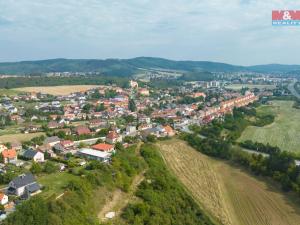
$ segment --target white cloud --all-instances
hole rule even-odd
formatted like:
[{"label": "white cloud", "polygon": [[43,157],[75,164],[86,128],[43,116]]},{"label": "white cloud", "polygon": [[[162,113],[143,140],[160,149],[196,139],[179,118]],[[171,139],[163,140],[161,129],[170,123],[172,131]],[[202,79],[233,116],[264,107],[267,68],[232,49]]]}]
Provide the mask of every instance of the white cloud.
[{"label": "white cloud", "polygon": [[85,0],[78,1],[74,0],[0,0],[0,61],[59,57],[78,58],[94,58],[148,56],[156,56],[179,59],[210,60],[227,62],[237,64],[253,64],[277,62],[284,63],[300,63],[294,55],[295,49],[300,49],[300,45],[297,39],[300,35],[300,27],[271,27],[271,9],[300,9],[300,2],[296,0],[200,0]]}]

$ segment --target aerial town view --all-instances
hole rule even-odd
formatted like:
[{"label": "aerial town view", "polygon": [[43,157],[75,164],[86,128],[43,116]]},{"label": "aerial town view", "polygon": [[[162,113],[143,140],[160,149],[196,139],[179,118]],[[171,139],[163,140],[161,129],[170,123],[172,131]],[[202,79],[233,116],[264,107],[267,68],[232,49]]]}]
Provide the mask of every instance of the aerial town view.
[{"label": "aerial town view", "polygon": [[300,2],[284,0],[248,1],[223,0],[125,1],[66,0],[54,1],[0,1],[0,224],[9,225],[300,225],[300,62],[297,54],[300,49]]}]

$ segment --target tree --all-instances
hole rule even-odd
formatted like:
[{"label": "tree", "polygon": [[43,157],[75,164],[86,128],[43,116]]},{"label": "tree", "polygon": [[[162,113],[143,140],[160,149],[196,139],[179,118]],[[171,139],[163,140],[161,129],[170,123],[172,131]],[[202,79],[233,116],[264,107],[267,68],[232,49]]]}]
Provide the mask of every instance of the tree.
[{"label": "tree", "polygon": [[116,150],[124,150],[124,146],[121,144],[123,143],[117,142],[115,145]]},{"label": "tree", "polygon": [[128,107],[131,112],[135,112],[137,109],[135,102],[132,98],[131,100],[130,98]]},{"label": "tree", "polygon": [[35,162],[34,161],[30,169],[30,171],[34,174],[38,174],[42,172],[42,167],[40,166],[41,165]]},{"label": "tree", "polygon": [[100,103],[102,104],[98,104],[95,109],[96,112],[101,112],[105,110],[105,108],[104,103]]},{"label": "tree", "polygon": [[43,171],[49,174],[58,171],[58,168],[56,164],[50,161],[47,161],[45,164]]}]

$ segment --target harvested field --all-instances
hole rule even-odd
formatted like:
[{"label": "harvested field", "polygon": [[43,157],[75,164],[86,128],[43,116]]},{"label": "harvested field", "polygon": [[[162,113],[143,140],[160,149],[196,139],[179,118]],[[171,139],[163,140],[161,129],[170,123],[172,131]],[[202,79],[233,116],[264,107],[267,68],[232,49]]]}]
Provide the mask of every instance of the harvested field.
[{"label": "harvested field", "polygon": [[25,87],[13,89],[13,90],[17,91],[26,92],[40,92],[45,94],[58,95],[66,95],[70,94],[74,92],[86,91],[100,86],[96,85],[69,85],[67,86],[56,86],[38,87]]},{"label": "harvested field", "polygon": [[45,135],[45,133],[41,132],[37,133],[32,133],[24,134],[26,133],[12,134],[4,135],[0,136],[0,143],[3,142],[3,143],[7,142],[20,141],[20,142],[24,141],[28,141],[35,137],[43,135]]},{"label": "harvested field", "polygon": [[236,90],[242,90],[240,89],[244,88],[255,89],[253,88],[261,89],[271,89],[271,90],[276,88],[276,86],[274,85],[267,85],[251,84],[232,84],[224,87],[227,89]]},{"label": "harvested field", "polygon": [[190,147],[183,141],[173,139],[168,141],[158,143],[162,154],[167,164],[173,172],[190,192],[195,199],[206,211],[223,224],[244,225],[298,225],[300,220],[300,208],[291,199],[276,188],[271,186],[270,183],[262,181],[237,168],[233,167],[222,161],[218,161],[204,155],[196,151]]}]

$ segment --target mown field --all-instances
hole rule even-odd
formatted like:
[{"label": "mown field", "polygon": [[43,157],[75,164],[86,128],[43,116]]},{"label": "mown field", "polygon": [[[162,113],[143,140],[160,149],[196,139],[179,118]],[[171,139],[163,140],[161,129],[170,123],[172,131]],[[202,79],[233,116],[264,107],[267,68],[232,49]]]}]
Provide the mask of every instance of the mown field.
[{"label": "mown field", "polygon": [[24,141],[28,141],[35,137],[43,135],[45,135],[45,133],[41,132],[37,132],[39,133],[29,133],[27,134],[23,133],[13,134],[1,135],[0,138],[0,143],[3,142],[3,143],[16,141],[20,141],[20,142]]},{"label": "mown field", "polygon": [[243,88],[247,88],[252,89],[256,88],[261,89],[273,89],[277,86],[273,85],[267,85],[251,84],[233,84],[229,85],[225,87],[226,89],[237,90],[241,90]]},{"label": "mown field", "polygon": [[68,85],[64,86],[53,86],[41,87],[43,86],[37,87],[26,87],[11,89],[15,91],[28,92],[40,92],[45,94],[58,95],[67,95],[74,92],[86,91],[94,88],[99,87],[99,85]]},{"label": "mown field", "polygon": [[299,136],[300,132],[300,110],[293,108],[293,101],[273,101],[272,105],[259,107],[257,112],[269,114],[270,113],[276,115],[274,123],[263,127],[248,126],[239,139],[241,141],[250,140],[260,142],[265,144],[270,143],[271,145],[280,147],[282,150],[293,151],[300,151],[300,140]]},{"label": "mown field", "polygon": [[268,182],[261,181],[245,172],[229,165],[224,162],[212,159],[196,151],[183,142],[175,139],[159,143],[160,150],[168,166],[202,207],[215,218],[219,220],[222,224],[231,225],[298,225],[300,220],[300,208],[288,197],[282,193],[276,188],[271,186]]},{"label": "mown field", "polygon": [[20,92],[16,90],[10,89],[0,89],[0,96],[15,96],[19,94]]}]

